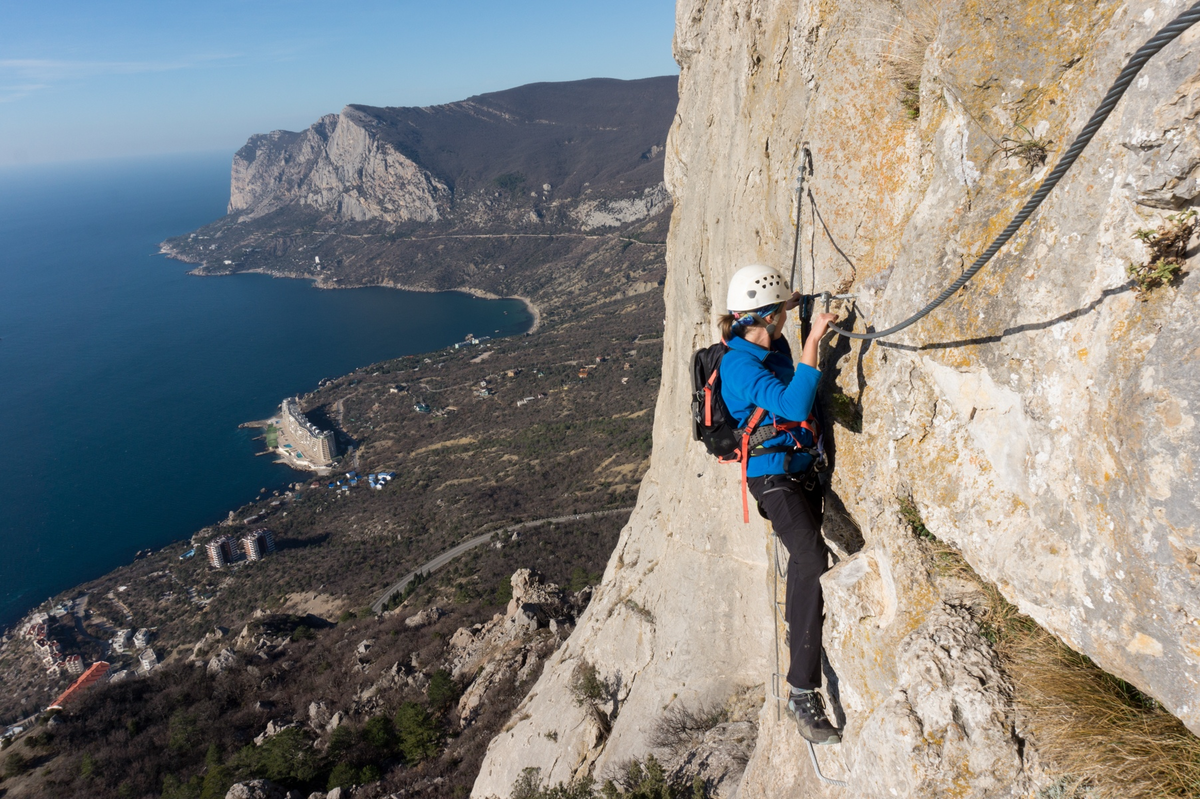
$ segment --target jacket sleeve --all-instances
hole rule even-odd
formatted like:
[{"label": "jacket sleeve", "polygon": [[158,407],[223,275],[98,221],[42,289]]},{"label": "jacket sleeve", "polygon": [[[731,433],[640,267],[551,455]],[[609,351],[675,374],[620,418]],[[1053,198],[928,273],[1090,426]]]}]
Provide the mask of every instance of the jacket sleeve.
[{"label": "jacket sleeve", "polygon": [[733,369],[723,374],[722,381],[738,397],[745,401],[789,421],[805,421],[811,413],[820,377],[820,371],[804,364],[795,365],[795,374],[790,384],[785,384],[760,362],[753,358],[743,357],[733,359]]}]

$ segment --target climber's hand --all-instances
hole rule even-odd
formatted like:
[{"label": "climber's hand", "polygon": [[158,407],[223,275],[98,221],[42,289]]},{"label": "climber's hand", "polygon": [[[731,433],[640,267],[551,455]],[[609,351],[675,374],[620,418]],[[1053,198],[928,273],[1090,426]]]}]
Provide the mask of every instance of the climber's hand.
[{"label": "climber's hand", "polygon": [[830,313],[818,313],[813,316],[810,335],[814,336],[818,339],[824,336],[827,331],[830,324],[836,321],[838,315]]}]

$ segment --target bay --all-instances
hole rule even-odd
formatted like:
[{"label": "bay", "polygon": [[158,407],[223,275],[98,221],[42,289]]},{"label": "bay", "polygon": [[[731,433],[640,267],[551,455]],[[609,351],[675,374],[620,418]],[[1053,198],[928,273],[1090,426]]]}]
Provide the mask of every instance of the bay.
[{"label": "bay", "polygon": [[445,347],[469,333],[503,336],[525,332],[533,321],[519,300],[482,300],[459,293],[423,294],[380,288],[322,291],[307,282],[252,275],[201,278],[186,274],[189,266],[157,256],[157,243],[223,216],[229,195],[228,153],[0,170],[0,525],[0,625],[10,624],[47,597],[129,561],[137,551],[182,539],[259,494],[301,479],[301,474],[253,454],[262,446],[240,422],[268,417],[284,397],[314,389],[317,382],[381,360]]}]

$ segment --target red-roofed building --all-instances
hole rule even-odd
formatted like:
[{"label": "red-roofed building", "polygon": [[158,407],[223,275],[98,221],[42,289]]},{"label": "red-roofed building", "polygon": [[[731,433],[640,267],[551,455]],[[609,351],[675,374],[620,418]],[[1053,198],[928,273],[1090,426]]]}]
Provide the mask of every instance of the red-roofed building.
[{"label": "red-roofed building", "polygon": [[64,704],[78,698],[80,694],[96,682],[103,678],[107,673],[110,667],[110,663],[103,661],[98,661],[91,666],[49,706],[49,709],[62,709]]}]

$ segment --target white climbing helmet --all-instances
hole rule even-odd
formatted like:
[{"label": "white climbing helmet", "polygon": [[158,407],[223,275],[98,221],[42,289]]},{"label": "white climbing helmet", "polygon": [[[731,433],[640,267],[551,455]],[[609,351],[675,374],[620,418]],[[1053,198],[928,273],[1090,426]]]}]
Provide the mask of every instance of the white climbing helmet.
[{"label": "white climbing helmet", "polygon": [[738,270],[731,279],[727,297],[727,308],[729,312],[744,312],[751,311],[788,300],[792,294],[783,277],[776,269],[762,265],[748,265]]}]

